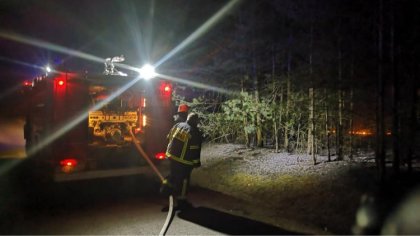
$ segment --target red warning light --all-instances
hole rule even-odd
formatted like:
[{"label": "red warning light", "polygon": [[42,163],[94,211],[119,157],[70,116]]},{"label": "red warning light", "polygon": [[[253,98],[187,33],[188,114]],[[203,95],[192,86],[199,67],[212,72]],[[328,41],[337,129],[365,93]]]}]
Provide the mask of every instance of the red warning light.
[{"label": "red warning light", "polygon": [[172,85],[169,83],[161,83],[160,88],[161,94],[165,96],[169,96],[171,95]]},{"label": "red warning light", "polygon": [[64,80],[60,79],[57,81],[57,82],[59,86],[63,86],[65,84]]},{"label": "red warning light", "polygon": [[160,153],[155,154],[155,158],[159,160],[162,160],[166,158],[166,157],[165,153],[162,152]]},{"label": "red warning light", "polygon": [[74,172],[78,164],[78,161],[76,159],[72,158],[68,158],[60,161],[61,171],[65,173],[69,173]]},{"label": "red warning light", "polygon": [[73,158],[70,158],[62,160],[60,162],[61,167],[62,166],[76,166],[77,164],[77,160]]}]

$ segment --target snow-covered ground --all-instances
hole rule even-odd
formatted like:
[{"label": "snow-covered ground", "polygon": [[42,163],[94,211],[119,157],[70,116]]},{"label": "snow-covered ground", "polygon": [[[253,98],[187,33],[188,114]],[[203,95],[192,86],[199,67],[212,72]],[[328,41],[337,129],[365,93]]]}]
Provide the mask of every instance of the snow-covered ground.
[{"label": "snow-covered ground", "polygon": [[191,184],[220,192],[246,201],[258,211],[259,219],[278,226],[295,232],[321,234],[321,233],[346,234],[350,233],[361,198],[364,193],[372,191],[376,185],[374,161],[371,157],[366,156],[344,161],[334,161],[328,162],[326,157],[317,156],[317,165],[313,164],[312,158],[305,155],[292,155],[285,153],[276,153],[271,149],[247,149],[244,145],[226,144],[204,145],[202,152],[202,167],[193,171]]}]

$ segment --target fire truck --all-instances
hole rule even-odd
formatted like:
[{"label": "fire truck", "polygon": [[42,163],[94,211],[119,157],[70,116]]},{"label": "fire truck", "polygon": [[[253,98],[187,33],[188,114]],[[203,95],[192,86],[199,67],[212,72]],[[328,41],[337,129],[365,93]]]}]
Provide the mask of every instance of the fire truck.
[{"label": "fire truck", "polygon": [[168,81],[157,78],[146,80],[136,76],[121,76],[113,73],[93,75],[85,73],[53,72],[35,79],[30,83],[26,83],[26,91],[27,111],[24,129],[24,135],[26,142],[27,157],[31,164],[31,169],[37,178],[51,179],[56,182],[129,175],[144,173],[149,168],[147,163],[135,149],[135,143],[139,144],[156,165],[163,160],[167,142],[166,136],[172,125],[172,117],[173,105],[171,100],[172,84]]}]

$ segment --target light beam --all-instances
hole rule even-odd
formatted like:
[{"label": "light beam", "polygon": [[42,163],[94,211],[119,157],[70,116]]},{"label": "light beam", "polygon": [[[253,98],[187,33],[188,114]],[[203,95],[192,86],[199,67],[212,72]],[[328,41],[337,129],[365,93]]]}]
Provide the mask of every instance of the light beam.
[{"label": "light beam", "polygon": [[22,36],[17,34],[4,32],[5,31],[0,31],[0,37],[3,38],[21,43],[30,45],[43,48],[49,49],[49,50],[58,52],[74,56],[88,60],[103,63],[104,59],[93,55],[78,51],[61,46],[56,45],[51,43],[36,39]]},{"label": "light beam", "polygon": [[201,83],[188,80],[180,78],[167,75],[159,74],[158,75],[159,77],[175,82],[186,85],[207,90],[215,91],[221,93],[225,94],[232,95],[238,94],[238,92],[232,91],[226,89],[213,86]]},{"label": "light beam", "polygon": [[224,6],[202,25],[197,29],[183,41],[162,58],[154,65],[156,68],[165,62],[187,46],[196,40],[209,30],[212,27],[228,12],[232,10],[241,0],[232,0]]}]

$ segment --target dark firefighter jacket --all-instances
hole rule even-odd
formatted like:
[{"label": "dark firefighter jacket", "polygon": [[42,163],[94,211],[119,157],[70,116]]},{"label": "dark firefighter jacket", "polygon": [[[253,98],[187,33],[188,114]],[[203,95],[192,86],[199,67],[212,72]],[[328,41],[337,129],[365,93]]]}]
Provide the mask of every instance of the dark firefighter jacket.
[{"label": "dark firefighter jacket", "polygon": [[193,167],[197,167],[201,166],[200,157],[202,138],[201,132],[197,129],[199,128],[190,125],[186,122],[182,122],[174,125],[170,131],[168,135],[169,142],[167,147],[166,156],[171,159],[180,163]]}]

